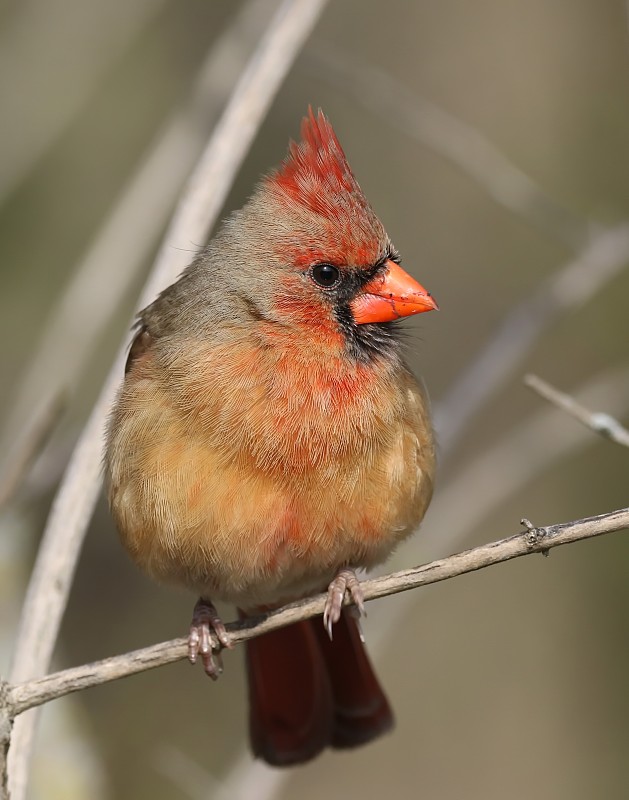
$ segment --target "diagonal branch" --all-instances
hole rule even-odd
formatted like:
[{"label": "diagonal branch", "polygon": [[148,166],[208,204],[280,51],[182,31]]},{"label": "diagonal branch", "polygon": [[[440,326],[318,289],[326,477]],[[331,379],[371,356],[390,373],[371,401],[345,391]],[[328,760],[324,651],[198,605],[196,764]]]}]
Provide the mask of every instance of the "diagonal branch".
[{"label": "diagonal branch", "polygon": [[[537,529],[524,519],[526,530],[506,538],[410,569],[366,581],[361,584],[366,600],[376,599],[445,580],[532,553],[545,553],[555,547],[629,528],[629,507],[600,515]],[[7,688],[7,701],[13,715],[18,715],[31,708],[67,694],[181,660],[187,656],[187,639],[179,638],[90,664],[58,672],[41,679]],[[327,595],[318,596],[296,602],[262,616],[226,625],[233,643],[239,643],[290,624],[322,614]]]}]

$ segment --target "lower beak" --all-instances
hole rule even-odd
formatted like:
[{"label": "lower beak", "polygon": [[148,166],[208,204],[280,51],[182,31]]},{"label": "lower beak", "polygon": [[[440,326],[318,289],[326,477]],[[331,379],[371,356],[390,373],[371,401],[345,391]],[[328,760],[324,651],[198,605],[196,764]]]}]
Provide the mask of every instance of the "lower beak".
[{"label": "lower beak", "polygon": [[354,320],[358,324],[385,322],[393,321],[400,318],[432,310],[438,310],[438,305],[427,291],[395,262],[389,259],[385,263],[383,271],[361,289],[357,296],[351,301],[350,306]]}]

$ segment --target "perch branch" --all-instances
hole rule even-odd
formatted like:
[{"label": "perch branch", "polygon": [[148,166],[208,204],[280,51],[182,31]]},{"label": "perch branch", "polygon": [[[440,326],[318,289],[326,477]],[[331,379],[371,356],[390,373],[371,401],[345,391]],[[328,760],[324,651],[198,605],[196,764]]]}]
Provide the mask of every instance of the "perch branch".
[{"label": "perch branch", "polygon": [[[474,548],[421,566],[362,582],[365,599],[370,600],[394,594],[445,580],[532,553],[546,553],[554,547],[629,528],[629,507],[615,511],[574,521],[538,528],[523,520],[526,530],[504,539]],[[187,639],[179,638],[90,664],[66,670],[7,689],[9,707],[14,715],[67,694],[184,659],[187,654]],[[326,595],[319,596],[296,602],[262,616],[226,625],[233,643],[238,643],[291,624],[323,613]]]},{"label": "perch branch", "polygon": [[529,374],[524,377],[525,385],[557,407],[569,414],[591,430],[619,444],[629,448],[629,431],[619,421],[609,414],[604,412],[594,412],[579,403],[570,395],[558,390],[534,374]]}]

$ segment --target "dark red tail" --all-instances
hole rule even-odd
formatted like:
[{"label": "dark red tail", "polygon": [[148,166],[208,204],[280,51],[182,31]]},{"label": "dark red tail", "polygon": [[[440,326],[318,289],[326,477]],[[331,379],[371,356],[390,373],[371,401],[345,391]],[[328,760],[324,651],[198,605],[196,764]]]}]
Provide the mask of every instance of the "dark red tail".
[{"label": "dark red tail", "polygon": [[393,725],[392,711],[375,675],[361,640],[355,620],[344,611],[334,629],[334,640],[329,640],[320,619],[315,619],[293,625],[250,640],[246,644],[250,702],[250,735],[253,753],[273,766],[288,766],[311,760],[326,747],[347,748],[365,744],[389,730]]}]

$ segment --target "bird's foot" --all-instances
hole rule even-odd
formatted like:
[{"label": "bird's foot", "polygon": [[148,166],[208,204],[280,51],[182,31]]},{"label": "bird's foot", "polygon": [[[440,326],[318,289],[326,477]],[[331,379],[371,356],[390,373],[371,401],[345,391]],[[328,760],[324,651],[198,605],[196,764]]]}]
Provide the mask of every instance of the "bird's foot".
[{"label": "bird's foot", "polygon": [[211,679],[216,680],[223,671],[222,660],[220,654],[220,649],[213,647],[212,632],[216,637],[220,646],[232,649],[232,644],[224,624],[220,618],[215,607],[210,601],[200,598],[194,607],[188,640],[188,658],[191,663],[195,664],[199,653],[206,673]]},{"label": "bird's foot", "polygon": [[341,570],[329,585],[327,597],[323,615],[323,623],[330,639],[333,639],[333,626],[340,618],[346,591],[348,592],[354,604],[354,610],[357,617],[366,616],[364,601],[364,595],[359,581],[353,569],[346,568]]}]

